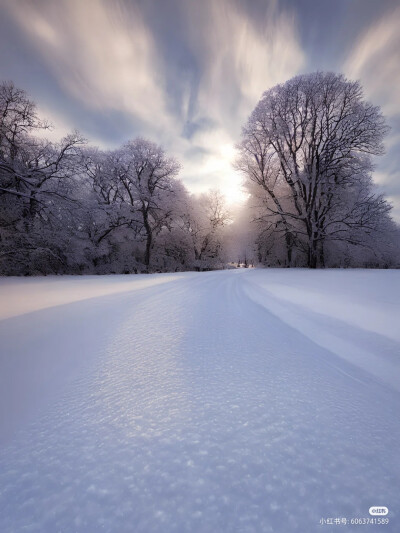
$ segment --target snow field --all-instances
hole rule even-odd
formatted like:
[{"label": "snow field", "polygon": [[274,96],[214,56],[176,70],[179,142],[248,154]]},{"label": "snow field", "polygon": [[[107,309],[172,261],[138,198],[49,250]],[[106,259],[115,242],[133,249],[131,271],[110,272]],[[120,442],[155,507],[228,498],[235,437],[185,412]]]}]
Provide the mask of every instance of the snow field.
[{"label": "snow field", "polygon": [[[394,332],[375,317],[387,316],[388,323],[399,314],[399,272],[242,270],[238,271],[177,275],[171,282],[121,292],[117,287],[131,277],[114,276],[114,293],[62,304],[63,298],[68,298],[68,279],[57,297],[59,305],[26,313],[20,304],[19,315],[0,321],[1,355],[1,386],[0,531],[60,532],[303,532],[326,531],[329,526],[319,526],[321,517],[364,517],[372,505],[388,506],[390,525],[373,528],[391,533],[399,529],[400,466],[397,451],[399,439],[399,343]],[[57,279],[27,280],[36,283],[35,291],[56,292]],[[360,526],[340,526],[342,531],[359,531]],[[158,281],[163,276],[155,275],[145,279]],[[351,312],[359,306],[366,313]],[[7,286],[7,280],[1,281],[0,290]]]}]

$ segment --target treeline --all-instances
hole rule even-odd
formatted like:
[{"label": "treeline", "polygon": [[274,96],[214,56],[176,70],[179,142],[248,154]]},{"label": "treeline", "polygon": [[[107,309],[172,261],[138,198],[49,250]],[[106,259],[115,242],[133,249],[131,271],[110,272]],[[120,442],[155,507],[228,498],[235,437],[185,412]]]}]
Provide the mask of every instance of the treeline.
[{"label": "treeline", "polygon": [[76,131],[57,143],[44,139],[50,125],[38,116],[36,106],[24,91],[7,82],[0,84],[0,275],[11,275],[158,272],[223,268],[230,261],[285,267],[399,267],[399,229],[390,216],[391,207],[382,195],[376,194],[371,175],[373,169],[371,157],[383,153],[383,140],[387,127],[379,109],[364,101],[360,85],[335,74],[316,73],[297,77],[266,91],[243,129],[236,167],[243,175],[249,199],[232,221],[218,190],[198,196],[190,195],[178,178],[179,163],[156,144],[141,138],[130,141],[118,149],[106,151],[91,147]]},{"label": "treeline", "polygon": [[190,195],[178,179],[179,165],[175,159],[167,156],[161,147],[141,138],[128,142],[117,150],[105,151],[90,147],[76,131],[57,143],[51,142],[38,135],[38,131],[48,129],[49,125],[39,117],[35,105],[24,92],[9,82],[0,84],[0,273],[6,275],[108,273],[122,273],[212,269],[222,268],[226,261],[222,245],[228,217],[221,194],[215,190],[197,197]]}]

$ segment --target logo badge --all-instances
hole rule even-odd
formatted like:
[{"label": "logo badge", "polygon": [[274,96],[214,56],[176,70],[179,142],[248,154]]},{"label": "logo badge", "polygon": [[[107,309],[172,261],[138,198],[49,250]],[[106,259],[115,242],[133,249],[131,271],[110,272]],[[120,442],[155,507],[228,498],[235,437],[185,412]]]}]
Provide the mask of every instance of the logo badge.
[{"label": "logo badge", "polygon": [[384,506],[373,506],[369,508],[369,514],[373,516],[384,516],[388,514],[388,508]]}]

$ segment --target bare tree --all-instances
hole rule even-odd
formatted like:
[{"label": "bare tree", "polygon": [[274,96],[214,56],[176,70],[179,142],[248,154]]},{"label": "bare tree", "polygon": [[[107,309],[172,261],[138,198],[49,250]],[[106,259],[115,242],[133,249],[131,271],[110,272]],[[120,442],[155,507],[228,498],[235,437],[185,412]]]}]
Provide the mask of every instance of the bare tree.
[{"label": "bare tree", "polygon": [[180,166],[174,158],[167,157],[163,149],[155,144],[142,138],[138,138],[125,144],[122,148],[120,154],[120,163],[118,170],[119,189],[124,201],[132,207],[133,220],[138,232],[144,236],[145,246],[144,262],[147,272],[150,268],[152,246],[157,235],[168,222],[171,212],[169,200],[174,193],[174,179],[178,174]]},{"label": "bare tree", "polygon": [[223,261],[222,256],[224,241],[224,236],[223,232],[230,219],[230,215],[226,207],[224,198],[219,190],[214,189],[195,197],[191,197],[190,202],[183,217],[184,224],[192,242],[196,269],[201,270],[219,267]]},{"label": "bare tree", "polygon": [[12,162],[17,156],[21,146],[26,139],[26,135],[30,134],[34,131],[41,129],[47,129],[51,126],[45,121],[40,119],[38,116],[35,103],[31,100],[24,91],[16,87],[13,82],[9,81],[0,83],[0,157],[2,161],[7,161]]},{"label": "bare tree", "polygon": [[316,73],[296,77],[265,92],[243,130],[243,140],[239,147],[240,155],[237,166],[244,172],[248,179],[262,189],[264,194],[265,217],[283,233],[287,242],[289,256],[292,245],[304,250],[307,257],[307,265],[312,268],[324,265],[324,246],[327,241],[345,240],[355,245],[363,245],[365,233],[379,231],[379,223],[391,208],[384,198],[373,193],[370,175],[372,169],[371,156],[383,154],[383,138],[388,129],[379,109],[364,101],[360,83],[346,80],[343,76],[330,73]]},{"label": "bare tree", "polygon": [[55,144],[44,139],[35,138],[33,134],[39,129],[47,129],[50,125],[38,117],[35,104],[28,98],[25,92],[15,87],[12,82],[0,83],[0,201],[2,206],[0,220],[0,238],[1,250],[0,261],[3,265],[2,270],[7,273],[14,264],[20,264],[23,270],[29,271],[33,258],[42,265],[60,264],[64,261],[62,240],[57,244],[51,233],[55,234],[58,225],[68,229],[66,211],[73,209],[72,190],[72,181],[79,171],[81,160],[80,148],[86,142],[76,131]]}]

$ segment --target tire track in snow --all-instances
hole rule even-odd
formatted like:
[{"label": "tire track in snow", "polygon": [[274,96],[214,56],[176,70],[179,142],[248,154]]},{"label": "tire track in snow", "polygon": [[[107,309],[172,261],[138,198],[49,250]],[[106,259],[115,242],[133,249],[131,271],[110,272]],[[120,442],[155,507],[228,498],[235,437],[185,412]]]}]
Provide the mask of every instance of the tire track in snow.
[{"label": "tire track in snow", "polygon": [[[400,393],[400,362],[399,353],[400,345],[391,339],[347,323],[336,318],[326,316],[319,312],[315,312],[296,304],[288,303],[286,299],[280,300],[275,294],[247,279],[244,287],[246,295],[249,299],[275,316],[288,326],[296,330],[330,354],[324,358],[326,364],[360,383],[368,383],[372,380],[383,385],[384,389],[388,385],[396,391]],[[338,358],[344,359],[346,363],[337,359]]]}]

